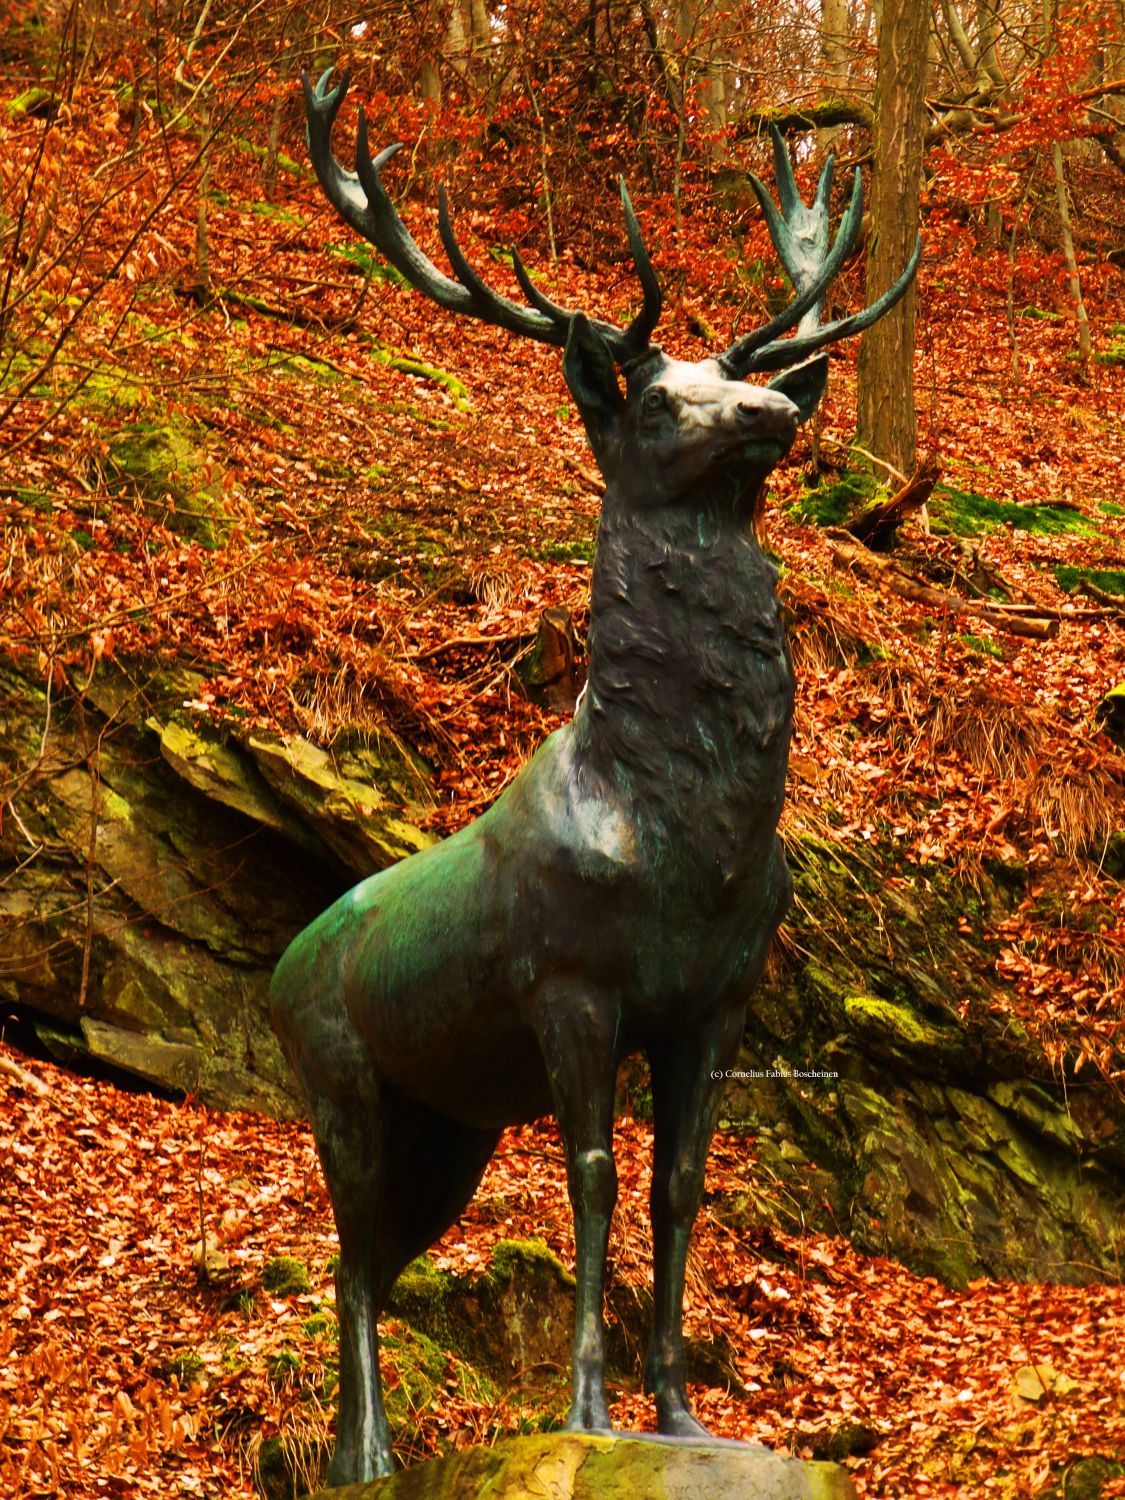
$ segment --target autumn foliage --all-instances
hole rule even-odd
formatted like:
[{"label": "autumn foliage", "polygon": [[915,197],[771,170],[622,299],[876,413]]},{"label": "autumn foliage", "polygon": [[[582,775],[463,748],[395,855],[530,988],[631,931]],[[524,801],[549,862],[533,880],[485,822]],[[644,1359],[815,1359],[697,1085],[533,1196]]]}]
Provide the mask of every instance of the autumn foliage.
[{"label": "autumn foliage", "polygon": [[[455,828],[490,802],[558,719],[529,700],[517,673],[545,606],[564,605],[584,625],[599,486],[552,352],[443,315],[383,273],[323,206],[305,163],[296,72],[350,58],[376,136],[409,142],[389,176],[415,234],[437,257],[435,183],[445,179],[470,256],[510,290],[502,248],[514,243],[555,299],[620,323],[635,297],[614,191],[625,170],[670,298],[661,339],[692,359],[767,317],[785,291],[741,173],[765,170],[762,116],[825,101],[809,16],[777,2],[745,12],[703,7],[684,36],[654,9],[529,4],[452,48],[448,8],[376,6],[366,23],[275,4],[259,10],[7,6],[0,44],[0,637],[5,655],[79,703],[107,660],[137,677],[178,662],[203,675],[185,715],[238,733],[262,724],[331,744],[342,727],[399,735],[433,767],[436,829]],[[915,387],[923,440],[943,474],[928,513],[901,528],[889,574],[859,565],[823,499],[854,467],[854,348],[837,352],[823,418],[775,477],[763,533],[778,558],[798,677],[798,713],[784,834],[864,860],[923,899],[936,882],[1017,892],[1008,904],[965,904],[1003,989],[1006,1023],[1035,1039],[1048,1077],[1121,1100],[1125,1075],[1124,759],[1098,707],[1125,675],[1125,310],[1120,267],[1121,13],[1091,4],[1057,7],[1045,38],[1041,8],[1007,11],[1000,74],[974,77],[947,29],[930,122]],[[0,1489],[15,1494],[248,1493],[262,1441],[291,1433],[315,1449],[329,1431],[328,1347],[305,1326],[330,1305],[330,1217],[305,1131],[130,1094],[26,1060],[0,1048],[0,1245]],[[703,1385],[694,1394],[715,1430],[810,1453],[845,1422],[871,1429],[874,1446],[847,1459],[865,1496],[1038,1495],[1081,1456],[1124,1457],[1121,1292],[981,1283],[957,1293],[820,1235],[724,1226],[724,1203],[762,1190],[751,1140],[731,1135],[717,1146],[691,1289],[691,1329],[729,1338],[742,1391]],[[541,1234],[570,1263],[558,1146],[548,1128],[510,1132],[475,1205],[438,1248],[439,1263],[462,1272],[485,1266],[497,1239]],[[459,1387],[453,1367],[445,1396],[413,1414],[412,1457],[514,1431],[530,1412],[517,1390],[487,1402]],[[647,1125],[621,1124],[622,1207],[613,1274],[626,1285],[644,1275]],[[851,163],[865,156],[873,61],[870,39],[857,35],[836,148]],[[1092,355],[1076,358],[1075,307],[1049,161],[1063,145]],[[299,1256],[312,1271],[309,1291],[270,1298],[259,1273],[277,1255]],[[207,1281],[191,1252],[210,1237],[228,1265]],[[743,59],[719,111],[714,57]],[[644,1426],[644,1398],[623,1387],[615,1416]],[[36,771],[20,766],[0,796],[9,833],[11,800]],[[863,274],[850,266],[833,295],[856,307]],[[796,153],[806,188],[820,163],[806,132]],[[1039,1395],[1018,1383],[1025,1368],[1051,1367]]]}]

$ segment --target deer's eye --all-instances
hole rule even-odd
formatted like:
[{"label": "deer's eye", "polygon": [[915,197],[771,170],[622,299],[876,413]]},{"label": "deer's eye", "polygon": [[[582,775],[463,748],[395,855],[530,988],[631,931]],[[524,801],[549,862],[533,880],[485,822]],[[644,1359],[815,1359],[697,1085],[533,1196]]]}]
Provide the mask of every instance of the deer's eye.
[{"label": "deer's eye", "polygon": [[667,405],[666,394],[660,387],[653,387],[644,393],[642,400],[642,410],[647,414],[654,414],[664,411]]}]

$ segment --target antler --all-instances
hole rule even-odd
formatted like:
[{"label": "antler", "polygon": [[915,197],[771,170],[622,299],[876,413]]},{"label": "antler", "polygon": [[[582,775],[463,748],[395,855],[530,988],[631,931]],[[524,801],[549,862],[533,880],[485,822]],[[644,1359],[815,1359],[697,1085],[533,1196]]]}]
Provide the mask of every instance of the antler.
[{"label": "antler", "polygon": [[[306,72],[302,71],[310,153],[316,174],[329,201],[356,232],[373,244],[412,286],[448,310],[465,314],[541,342],[564,348],[574,313],[551,300],[535,286],[516,250],[512,249],[513,270],[530,306],[522,306],[490,288],[468,262],[454,235],[444,188],[439,189],[439,233],[457,280],[447,277],[417,245],[388,197],[380,176],[382,167],[401,149],[401,143],[392,144],[371,158],[365,113],[360,107],[356,148],[356,172],[349,172],[336,161],[331,149],[331,130],[348,90],[351,75],[346,70],[336,88],[328,87],[333,69],[328,69],[313,88]],[[591,320],[622,366],[646,353],[661,311],[662,295],[623,179],[620,190],[629,244],[643,292],[643,307],[625,330],[599,320]]]},{"label": "antler", "polygon": [[[776,126],[771,131],[780,213],[766,187],[751,173],[750,181],[764,213],[770,237],[799,295],[789,307],[769,323],[736,341],[718,360],[727,375],[740,379],[751,373],[781,370],[800,363],[827,345],[862,332],[889,311],[906,292],[917,269],[922,244],[920,235],[904,272],[887,292],[860,312],[822,326],[818,325],[825,291],[856,242],[862,218],[861,174],[857,167],[851,199],[829,251],[828,207],[834,164],[831,156],[824,167],[812,205],[806,205],[798,192],[785,143]],[[799,324],[798,332],[793,338],[779,339],[775,335]]]}]

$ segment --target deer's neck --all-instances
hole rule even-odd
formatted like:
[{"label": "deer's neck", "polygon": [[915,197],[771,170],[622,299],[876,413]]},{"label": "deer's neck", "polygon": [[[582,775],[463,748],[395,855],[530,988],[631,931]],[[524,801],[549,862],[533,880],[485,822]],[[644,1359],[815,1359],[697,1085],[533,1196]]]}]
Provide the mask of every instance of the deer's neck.
[{"label": "deer's neck", "polygon": [[725,798],[728,811],[768,817],[771,833],[783,793],[793,701],[793,679],[776,597],[777,570],[764,557],[749,527],[740,528],[729,520],[667,515],[655,520],[607,516],[603,510],[593,581],[589,641],[590,667],[586,692],[574,723],[575,753],[588,770],[664,820],[687,818]]}]

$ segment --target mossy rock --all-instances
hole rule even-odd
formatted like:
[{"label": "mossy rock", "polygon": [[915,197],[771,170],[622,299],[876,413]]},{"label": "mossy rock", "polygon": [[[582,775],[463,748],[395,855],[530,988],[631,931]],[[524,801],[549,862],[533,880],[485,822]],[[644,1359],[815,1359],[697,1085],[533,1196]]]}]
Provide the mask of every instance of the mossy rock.
[{"label": "mossy rock", "polygon": [[1093,1077],[1063,1092],[1042,1055],[1014,1020],[1011,996],[998,976],[983,930],[1027,897],[1024,879],[1009,888],[985,879],[968,888],[936,869],[885,878],[894,867],[893,852],[876,847],[855,858],[809,838],[789,850],[797,898],[790,922],[802,959],[752,993],[740,1072],[729,1084],[723,1113],[729,1129],[752,1134],[759,1167],[742,1190],[717,1200],[711,1210],[732,1226],[751,1229],[770,1222],[848,1232],[859,1249],[886,1254],[958,1286],[979,1275],[1080,1282],[1112,1274],[1125,1245],[1125,1111],[1110,1089]]},{"label": "mossy rock", "polygon": [[1104,695],[1096,707],[1095,714],[1097,721],[1105,732],[1118,746],[1125,748],[1125,683],[1117,685]]},{"label": "mossy rock", "polygon": [[108,484],[114,493],[132,496],[152,518],[179,534],[213,549],[224,545],[230,533],[230,520],[221,501],[219,484],[209,473],[206,458],[188,434],[176,425],[133,422],[118,429],[111,437],[105,464]]},{"label": "mossy rock", "polygon": [[263,1289],[275,1296],[286,1297],[310,1292],[310,1282],[308,1270],[304,1263],[292,1256],[273,1257],[264,1265],[261,1275],[261,1284]]},{"label": "mossy rock", "polygon": [[513,1374],[529,1375],[545,1368],[556,1372],[569,1366],[574,1314],[574,1280],[543,1240],[508,1240],[496,1245],[490,1269],[481,1277],[460,1277],[437,1270],[428,1256],[421,1256],[402,1273],[392,1292],[388,1309],[446,1348],[452,1348],[499,1379],[510,1379]]},{"label": "mossy rock", "polygon": [[329,1455],[328,1444],[319,1436],[312,1433],[287,1433],[265,1438],[253,1453],[252,1463],[254,1486],[263,1500],[297,1500],[319,1486],[325,1478]]},{"label": "mossy rock", "polygon": [[489,1448],[477,1447],[430,1461],[383,1479],[321,1493],[329,1500],[435,1500],[526,1500],[533,1496],[551,1496],[553,1500],[728,1500],[853,1500],[855,1489],[846,1471],[834,1464],[786,1459],[754,1445],[731,1442],[701,1443],[630,1434],[610,1436],[564,1432],[512,1438]]},{"label": "mossy rock", "polygon": [[1066,1464],[1057,1481],[1039,1493],[1035,1500],[1099,1500],[1106,1485],[1112,1480],[1125,1477],[1125,1462],[1118,1458],[1109,1458],[1097,1455],[1075,1457]]}]

